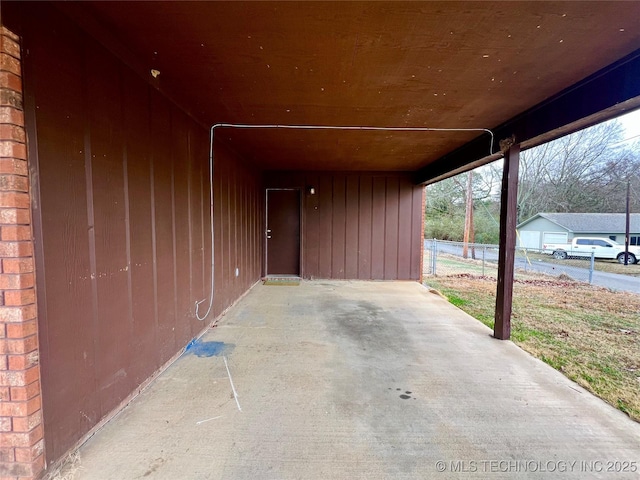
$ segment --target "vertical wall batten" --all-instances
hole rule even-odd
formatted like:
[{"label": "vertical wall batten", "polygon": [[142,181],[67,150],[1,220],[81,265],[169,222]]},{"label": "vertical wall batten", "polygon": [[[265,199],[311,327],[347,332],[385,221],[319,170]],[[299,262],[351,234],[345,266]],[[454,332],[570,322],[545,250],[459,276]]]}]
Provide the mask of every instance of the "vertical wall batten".
[{"label": "vertical wall batten", "polygon": [[[174,312],[178,313],[178,289],[177,268],[178,264],[177,253],[176,228],[176,192],[175,181],[176,171],[175,148],[176,148],[174,135],[175,121],[173,112],[169,113],[169,133],[171,140],[169,152],[170,174],[170,182],[171,200],[170,204],[171,212],[172,263],[173,261],[172,276],[173,304]],[[174,344],[169,347],[173,349],[177,343],[175,329],[175,314],[171,320],[171,327],[173,334]]]},{"label": "vertical wall batten", "polygon": [[359,247],[358,243],[359,235],[359,226],[358,221],[353,221],[350,219],[358,219],[359,199],[359,187],[360,177],[350,175],[346,177],[345,216],[345,278],[358,278],[358,265]]},{"label": "vertical wall batten", "polygon": [[[208,164],[209,132],[47,3],[30,15],[23,15],[25,48],[30,52],[24,61],[30,78],[25,79],[30,136],[29,148],[33,151],[34,178],[38,178],[34,209],[37,213],[38,299],[44,422],[47,462],[56,461],[207,325],[194,317],[194,301],[208,299],[211,268]],[[225,271],[216,268],[216,293],[210,322],[260,277],[261,246],[258,226],[262,224],[261,173],[248,167],[244,160],[221,143],[216,146],[216,251]],[[241,275],[235,278],[231,263],[240,261]]]},{"label": "vertical wall batten", "polygon": [[176,283],[176,302],[175,331],[176,349],[178,349],[191,339],[191,326],[188,321],[189,316],[193,314],[192,306],[194,301],[190,291],[190,269],[189,214],[188,175],[189,153],[188,139],[189,129],[187,117],[179,111],[173,115],[172,130],[173,164],[175,226],[174,249],[176,257],[175,271],[174,275]]},{"label": "vertical wall batten", "polygon": [[[99,331],[97,279],[97,269],[95,231],[95,221],[93,197],[92,150],[88,98],[86,55],[83,49],[82,62],[81,66],[84,74],[81,89],[81,97],[84,121],[84,160],[85,182],[88,247],[89,257],[89,280],[91,291],[91,349],[89,353],[92,358],[92,366],[95,371],[99,368],[99,361],[97,353],[97,347]],[[100,405],[95,405],[93,393],[89,394],[91,408],[89,412],[92,416],[101,416]],[[99,378],[94,375],[91,380],[94,392],[99,391]],[[47,398],[45,390],[44,398],[45,402]],[[79,419],[74,419],[74,423],[79,422]],[[46,407],[45,409],[45,420],[46,418]]]},{"label": "vertical wall batten", "polygon": [[139,384],[152,373],[147,359],[156,357],[156,336],[157,316],[155,310],[155,286],[153,203],[151,171],[150,126],[147,113],[150,106],[147,85],[130,83],[129,72],[122,68],[123,84],[128,86],[123,89],[124,130],[127,149],[126,187],[129,209],[128,215],[130,254],[129,272],[131,280],[132,293],[131,306],[133,317],[133,334],[128,340],[132,355],[127,371],[127,379],[132,387]]},{"label": "vertical wall batten", "polygon": [[[126,239],[124,197],[124,182],[122,168],[122,149],[124,142],[120,79],[120,64],[103,50],[89,51],[91,45],[86,43],[85,59],[87,80],[88,110],[91,148],[93,235],[95,242],[95,257],[98,318],[96,337],[101,340],[96,343],[97,374],[99,390],[93,394],[97,396],[100,408],[97,418],[101,418],[125,398],[127,387],[127,369],[121,364],[123,353],[127,348],[127,304]],[[123,323],[119,329],[113,329],[112,318],[118,318]]]},{"label": "vertical wall batten", "polygon": [[371,274],[372,279],[380,280],[384,279],[385,253],[386,217],[386,177],[374,176],[372,188],[372,222],[371,237],[372,235],[371,265],[372,269]]},{"label": "vertical wall batten", "polygon": [[[129,328],[128,339],[135,338],[133,308],[132,270],[131,253],[131,236],[130,213],[129,183],[128,174],[128,144],[126,134],[123,141],[122,156],[123,184],[124,201],[125,225],[126,273],[127,295],[127,309]],[[121,103],[121,117],[126,125],[126,121],[123,103]],[[124,97],[123,93],[121,91],[121,97]]]},{"label": "vertical wall batten", "polygon": [[234,246],[232,242],[233,237],[232,210],[231,206],[232,192],[234,185],[234,181],[232,177],[233,173],[233,168],[227,168],[224,176],[225,190],[225,194],[223,208],[225,208],[225,219],[226,223],[225,236],[225,242],[226,248],[225,255],[224,274],[224,278],[230,281],[230,287],[233,288],[232,269]]},{"label": "vertical wall batten", "polygon": [[345,177],[341,175],[337,175],[333,177],[332,218],[332,253],[331,278],[341,279],[345,278],[345,238],[346,228],[345,205]]},{"label": "vertical wall batten", "polygon": [[[319,176],[317,196],[318,194],[319,222],[319,242],[318,269],[315,276],[318,278],[332,278],[332,224],[333,184],[331,176]],[[307,271],[307,276],[311,273]]]},{"label": "vertical wall batten", "polygon": [[188,299],[194,299],[193,276],[193,264],[194,266],[193,255],[194,248],[193,241],[193,208],[192,210],[193,202],[192,193],[193,187],[192,178],[193,156],[191,140],[192,141],[191,129],[187,131],[187,156],[188,160],[187,167],[187,217],[188,227],[187,231],[188,237],[187,247],[188,251],[188,262],[189,280]]},{"label": "vertical wall batten", "polygon": [[[421,214],[414,211],[414,205],[421,205],[423,188],[414,186],[409,176],[403,173],[309,172],[266,172],[266,188],[299,188],[303,193],[302,277],[307,278],[386,279],[409,279],[416,280],[420,278],[420,260],[422,249]],[[316,191],[316,195],[309,195],[306,189],[312,185]]]},{"label": "vertical wall batten", "polygon": [[156,218],[156,239],[158,287],[158,326],[160,343],[157,347],[160,358],[168,358],[175,349],[175,337],[174,324],[175,313],[174,276],[173,219],[171,145],[171,109],[157,92],[152,91],[153,120],[152,127],[152,143],[154,151],[154,175]]},{"label": "vertical wall batten", "polygon": [[401,185],[399,189],[398,214],[398,238],[397,261],[397,268],[398,276],[406,278],[412,276],[411,261],[413,231],[413,225],[414,217],[412,209],[413,205],[413,193],[412,189],[405,188]]},{"label": "vertical wall batten", "polygon": [[371,270],[372,210],[372,177],[369,175],[360,176],[359,205],[358,228],[358,265],[357,278],[371,278]]},{"label": "vertical wall batten", "polygon": [[385,231],[384,242],[384,279],[388,280],[398,278],[397,264],[398,254],[398,205],[399,183],[398,178],[390,177],[386,179]]},{"label": "vertical wall batten", "polygon": [[235,272],[238,262],[238,255],[237,257],[238,250],[237,221],[237,216],[231,213],[238,212],[237,194],[238,190],[237,180],[236,176],[237,172],[235,168],[230,176],[231,188],[230,187],[229,217],[231,225],[229,243],[231,253],[230,254],[230,274],[232,281],[233,291],[236,292],[236,281]]},{"label": "vertical wall batten", "polygon": [[205,204],[207,207],[209,202],[206,202],[204,184],[205,178],[208,178],[208,172],[205,171],[209,168],[201,165],[199,179],[200,218],[200,243],[201,259],[202,281],[202,290],[196,298],[199,300],[205,297],[207,288],[206,273],[209,264],[207,262],[205,251],[205,213],[208,209],[205,210]]},{"label": "vertical wall batten", "polygon": [[[150,155],[150,167],[149,171],[150,193],[151,221],[152,247],[152,264],[153,286],[153,303],[154,319],[153,332],[159,332],[159,321],[158,284],[158,264],[157,241],[157,228],[156,221],[157,215],[155,197],[155,157],[153,148],[151,148]],[[149,138],[151,139],[153,135],[153,128],[151,124],[151,117],[149,117]],[[151,96],[149,96],[150,105],[148,110],[151,111]],[[157,350],[155,356],[159,356]]]}]

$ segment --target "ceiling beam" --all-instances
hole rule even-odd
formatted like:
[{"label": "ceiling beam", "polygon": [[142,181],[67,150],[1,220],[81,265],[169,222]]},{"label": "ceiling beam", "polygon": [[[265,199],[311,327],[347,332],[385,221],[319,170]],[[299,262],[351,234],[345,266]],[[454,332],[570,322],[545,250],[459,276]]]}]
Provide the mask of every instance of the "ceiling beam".
[{"label": "ceiling beam", "polygon": [[487,156],[487,141],[484,135],[475,139],[417,171],[414,178],[416,184],[425,184],[432,183],[500,158],[499,141],[515,136],[515,141],[521,144],[524,150],[617,116],[640,106],[640,49],[599,71],[521,114],[492,129],[495,139],[491,156]]}]

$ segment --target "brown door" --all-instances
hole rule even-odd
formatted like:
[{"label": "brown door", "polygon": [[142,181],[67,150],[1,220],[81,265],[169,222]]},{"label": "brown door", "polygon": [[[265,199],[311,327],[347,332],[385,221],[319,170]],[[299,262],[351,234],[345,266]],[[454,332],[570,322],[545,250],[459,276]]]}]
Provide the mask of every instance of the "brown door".
[{"label": "brown door", "polygon": [[266,275],[300,275],[300,190],[277,190],[267,189],[267,215],[266,250],[267,262]]}]

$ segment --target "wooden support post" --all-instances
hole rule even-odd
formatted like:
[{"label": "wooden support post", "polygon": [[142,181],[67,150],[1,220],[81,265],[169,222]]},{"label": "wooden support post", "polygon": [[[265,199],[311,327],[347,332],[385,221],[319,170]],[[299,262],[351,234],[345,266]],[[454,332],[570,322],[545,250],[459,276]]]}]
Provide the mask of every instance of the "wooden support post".
[{"label": "wooden support post", "polygon": [[516,240],[517,208],[517,192],[520,148],[519,144],[512,144],[505,153],[501,193],[500,222],[499,257],[497,287],[494,332],[494,337],[503,340],[510,339],[514,270],[514,263]]}]

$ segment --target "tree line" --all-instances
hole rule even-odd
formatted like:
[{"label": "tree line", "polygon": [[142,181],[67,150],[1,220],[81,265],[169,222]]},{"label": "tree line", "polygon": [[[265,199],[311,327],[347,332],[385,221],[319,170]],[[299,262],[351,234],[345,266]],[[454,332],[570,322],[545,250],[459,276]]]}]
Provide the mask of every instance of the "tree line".
[{"label": "tree line", "polygon": [[[540,212],[609,213],[624,213],[626,208],[627,182],[629,186],[631,211],[640,213],[640,142],[623,142],[624,129],[618,120],[605,122],[522,152],[520,159],[518,198],[518,224]],[[492,164],[475,170],[472,175],[464,173],[428,186],[426,190],[425,237],[457,241],[463,241],[468,192],[472,195],[473,230],[470,236],[478,243],[497,243],[499,232],[499,194],[502,171],[502,159]]]}]

